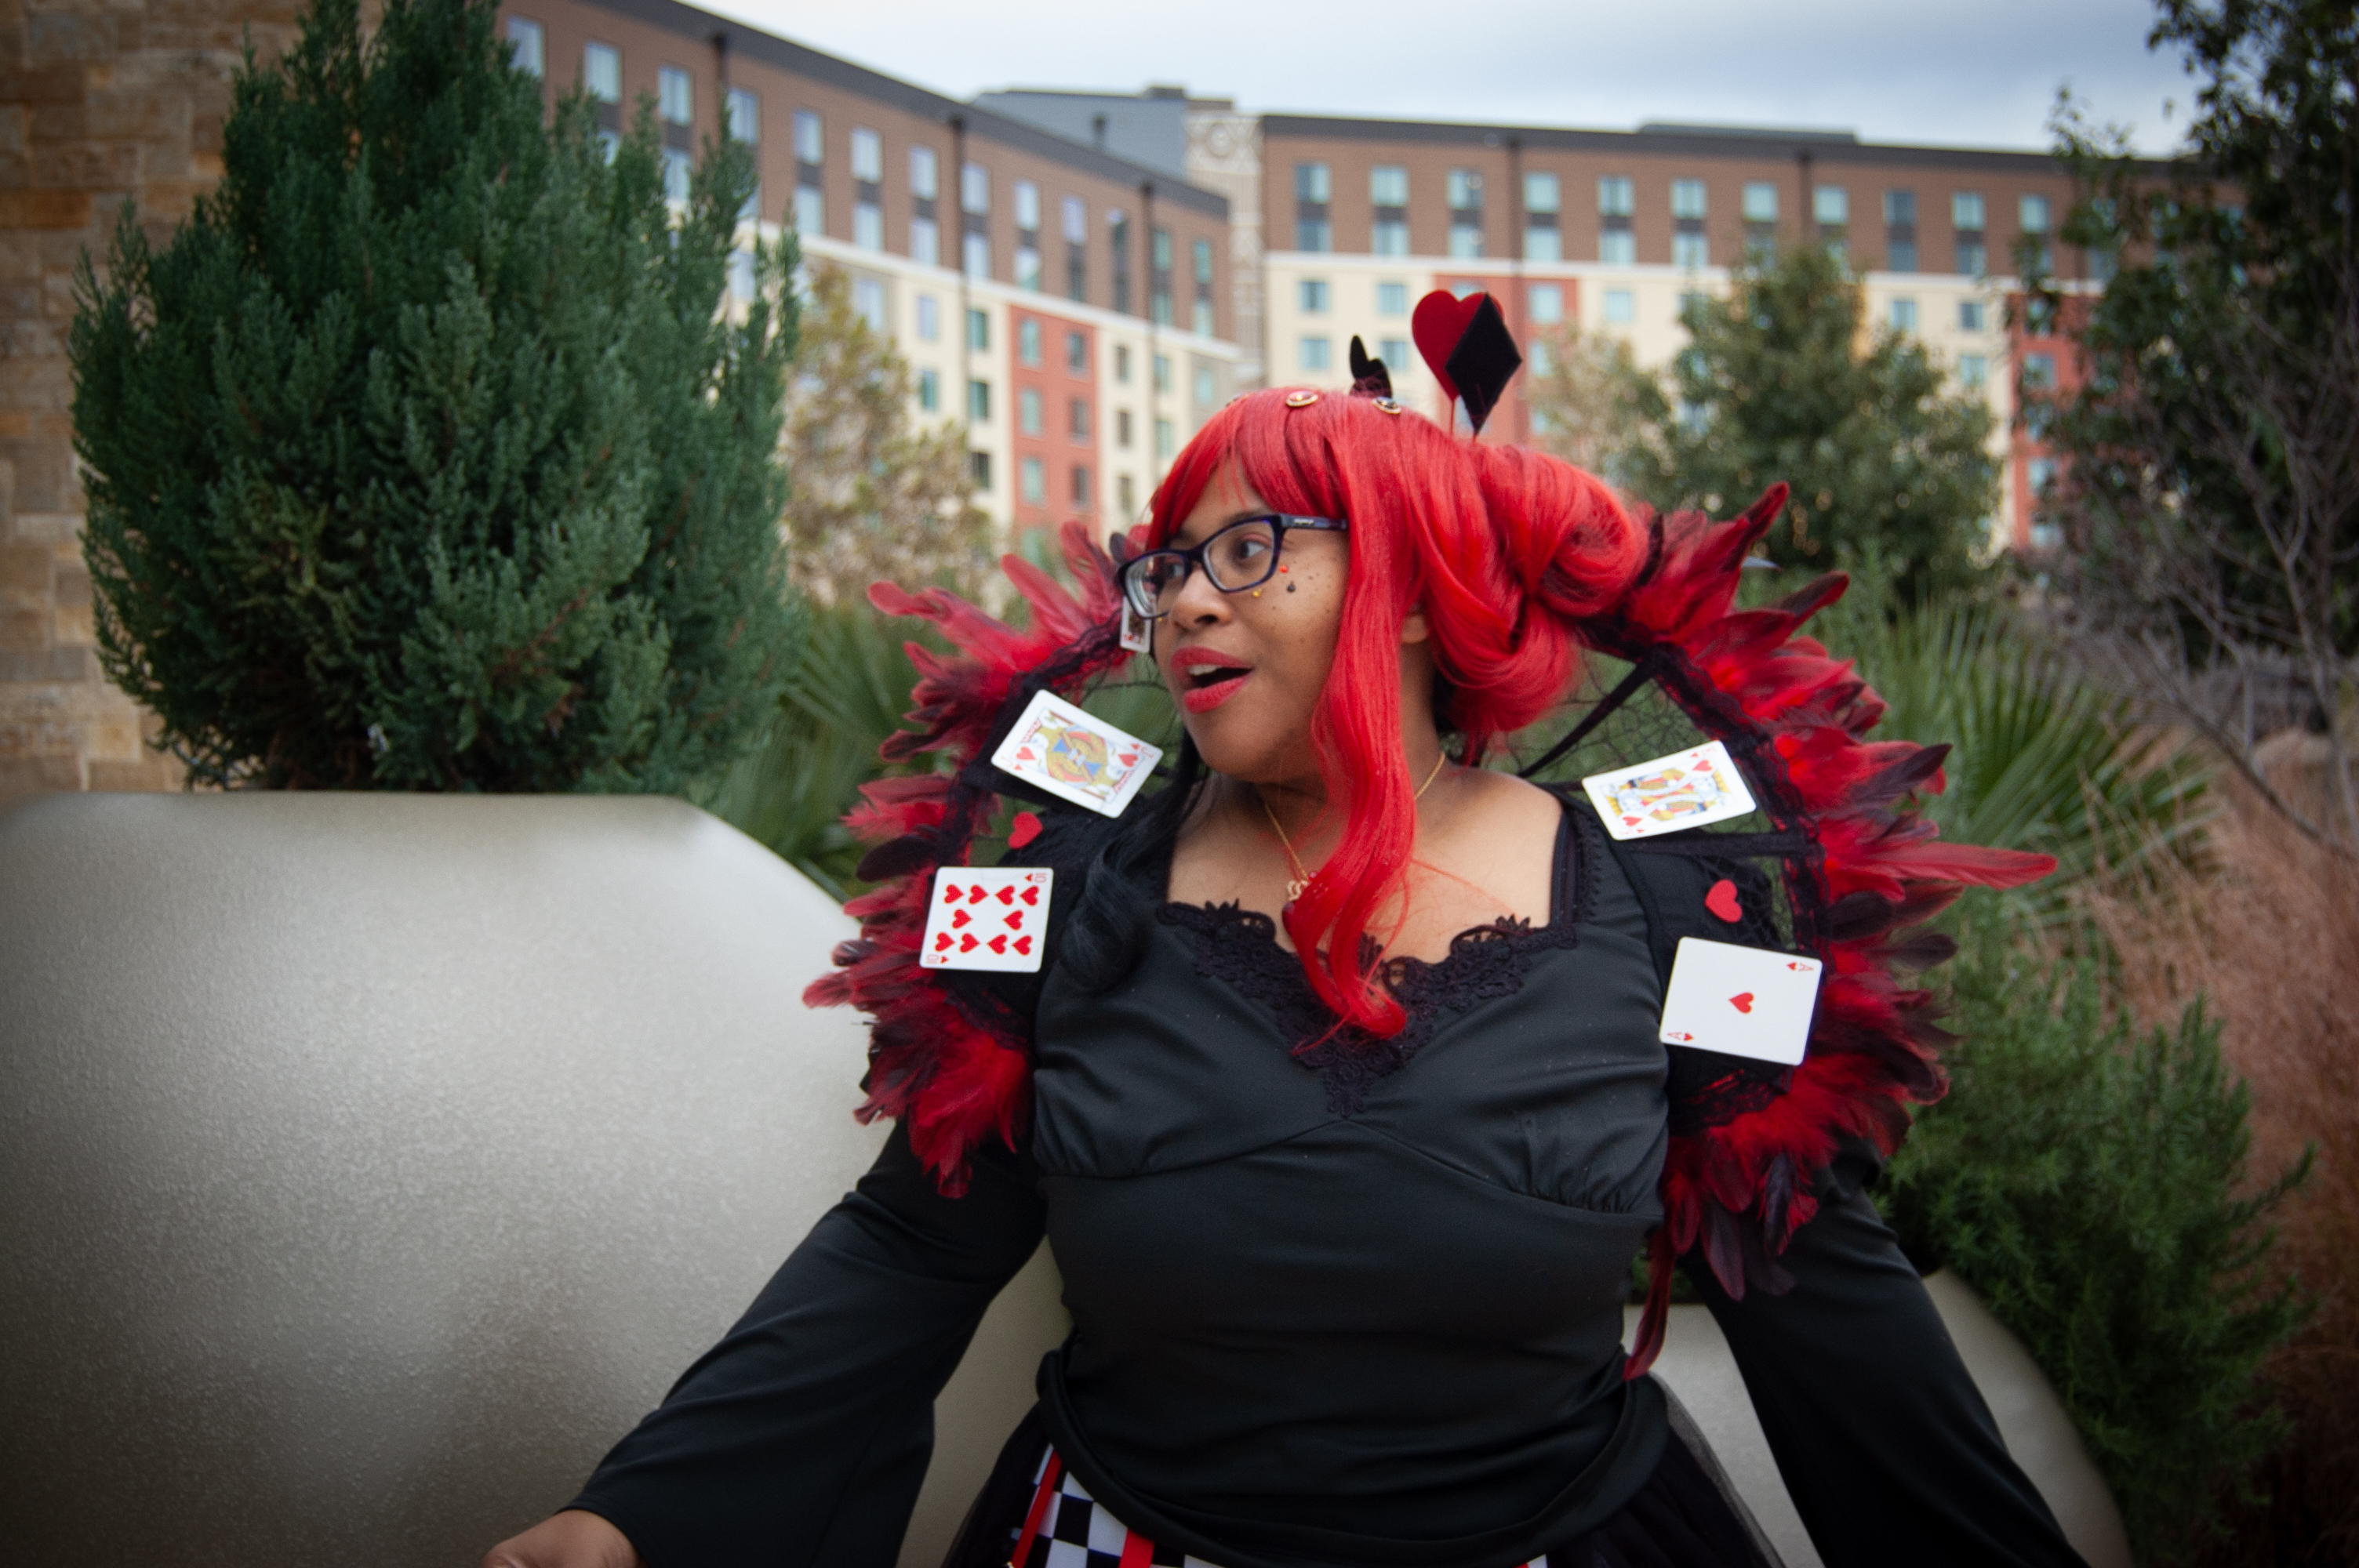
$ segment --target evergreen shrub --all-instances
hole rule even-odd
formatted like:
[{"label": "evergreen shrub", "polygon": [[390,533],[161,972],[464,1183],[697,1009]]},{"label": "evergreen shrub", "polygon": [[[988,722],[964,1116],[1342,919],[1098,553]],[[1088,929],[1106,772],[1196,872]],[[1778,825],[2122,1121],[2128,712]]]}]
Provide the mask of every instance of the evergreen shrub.
[{"label": "evergreen shrub", "polygon": [[[127,206],[103,278],[85,261],[71,345],[101,654],[113,679],[163,719],[163,741],[201,783],[270,786],[516,791],[675,791],[725,766],[767,722],[796,644],[777,544],[780,406],[796,316],[777,287],[791,254],[732,255],[755,176],[747,148],[707,144],[680,215],[669,205],[651,106],[610,146],[579,95],[546,118],[541,83],[511,67],[490,0],[386,0],[376,33],[364,40],[356,0],[315,0],[288,56],[241,70],[223,135],[223,180],[167,243],[152,249]],[[723,310],[731,270],[752,260],[756,287],[745,308]]]},{"label": "evergreen shrub", "polygon": [[2310,1308],[2280,1258],[2268,1214],[2308,1174],[2308,1156],[2255,1188],[2245,1182],[2249,1096],[2222,1065],[2218,1025],[2197,1000],[2172,1023],[2141,1033],[2125,1016],[2107,1020],[2096,961],[2029,957],[1995,906],[1984,903],[1962,923],[1962,951],[1953,968],[1954,1022],[1965,1038],[1945,1053],[1952,1089],[1925,1111],[1885,1176],[1879,1204],[1919,1268],[1953,1267],[2022,1341],[2056,1389],[2113,1490],[2141,1562],[2179,1559],[2216,1526],[2221,1502],[2281,1440],[2285,1429],[2259,1374],[2269,1353],[2300,1325]]}]

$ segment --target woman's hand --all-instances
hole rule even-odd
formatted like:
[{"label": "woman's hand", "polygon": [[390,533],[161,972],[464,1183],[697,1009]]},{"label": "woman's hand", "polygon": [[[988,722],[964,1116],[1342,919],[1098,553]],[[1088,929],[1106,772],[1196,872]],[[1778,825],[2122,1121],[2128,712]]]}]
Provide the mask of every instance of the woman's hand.
[{"label": "woman's hand", "polygon": [[617,1528],[598,1515],[580,1510],[566,1510],[491,1549],[481,1568],[646,1568],[630,1541]]}]

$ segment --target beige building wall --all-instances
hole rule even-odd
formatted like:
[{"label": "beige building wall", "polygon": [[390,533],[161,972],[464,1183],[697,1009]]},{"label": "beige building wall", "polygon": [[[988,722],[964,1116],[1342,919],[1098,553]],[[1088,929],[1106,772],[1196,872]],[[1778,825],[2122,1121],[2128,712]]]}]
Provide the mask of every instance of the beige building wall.
[{"label": "beige building wall", "polygon": [[66,335],[73,310],[73,272],[85,249],[101,260],[124,200],[134,199],[151,243],[160,243],[220,176],[220,130],[246,42],[266,59],[291,41],[298,0],[28,0],[0,9],[0,798],[56,790],[168,789],[180,782],[179,767],[143,743],[154,722],[103,676],[93,648],[92,589],[80,546],[85,503],[73,459]]}]

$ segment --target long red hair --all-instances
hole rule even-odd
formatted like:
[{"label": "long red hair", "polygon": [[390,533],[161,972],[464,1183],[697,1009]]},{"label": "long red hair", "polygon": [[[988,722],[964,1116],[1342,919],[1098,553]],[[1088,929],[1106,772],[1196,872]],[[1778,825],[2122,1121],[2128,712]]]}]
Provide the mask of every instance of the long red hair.
[{"label": "long red hair", "polygon": [[1537,720],[1570,689],[1581,653],[1576,623],[1614,605],[1643,565],[1647,535],[1604,483],[1545,454],[1456,437],[1421,416],[1384,411],[1370,397],[1324,393],[1304,406],[1288,404],[1301,390],[1279,388],[1240,396],[1213,416],[1182,451],[1153,500],[1149,541],[1167,540],[1198,503],[1216,470],[1232,459],[1254,490],[1278,511],[1347,519],[1350,567],[1334,661],[1314,712],[1311,736],[1332,808],[1343,814],[1340,843],[1291,907],[1288,925],[1313,989],[1343,1022],[1381,1036],[1399,1031],[1405,1015],[1363,956],[1371,918],[1404,884],[1416,831],[1414,790],[1400,741],[1399,643],[1405,620],[1421,607],[1442,681],[1437,718],[1462,737],[1460,761],[1478,763],[1496,739]]}]

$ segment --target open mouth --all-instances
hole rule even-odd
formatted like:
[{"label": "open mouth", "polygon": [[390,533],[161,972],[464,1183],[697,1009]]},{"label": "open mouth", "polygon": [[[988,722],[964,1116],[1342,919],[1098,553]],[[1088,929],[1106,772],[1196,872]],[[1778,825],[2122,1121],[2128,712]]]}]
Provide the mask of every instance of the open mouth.
[{"label": "open mouth", "polygon": [[1227,700],[1242,687],[1252,673],[1252,667],[1209,649],[1183,649],[1174,656],[1182,703],[1190,712],[1203,713]]}]

